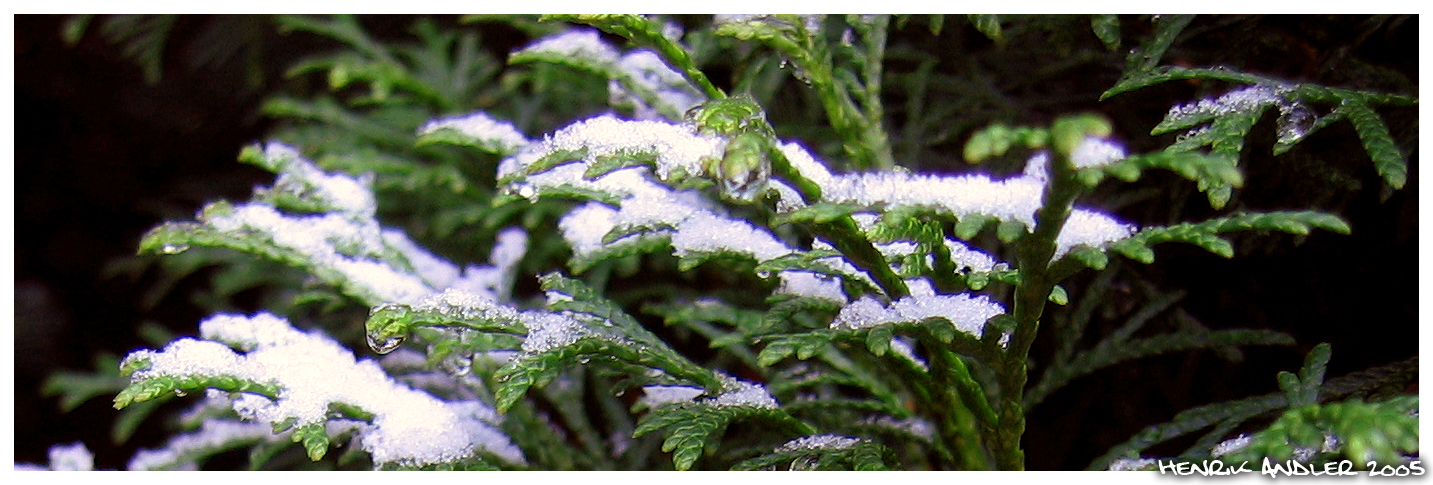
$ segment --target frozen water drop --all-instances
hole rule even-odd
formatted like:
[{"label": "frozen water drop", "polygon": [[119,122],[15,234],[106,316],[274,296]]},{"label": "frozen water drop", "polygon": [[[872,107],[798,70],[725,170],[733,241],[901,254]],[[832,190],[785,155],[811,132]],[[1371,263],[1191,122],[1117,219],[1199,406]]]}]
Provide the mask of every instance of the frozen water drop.
[{"label": "frozen water drop", "polygon": [[404,337],[392,337],[384,339],[380,342],[371,335],[367,336],[367,342],[370,348],[375,352],[379,354],[386,354],[391,352],[401,345],[405,339]]},{"label": "frozen water drop", "polygon": [[528,184],[523,184],[516,187],[516,194],[522,197],[530,199],[536,195],[536,189],[532,185]]}]

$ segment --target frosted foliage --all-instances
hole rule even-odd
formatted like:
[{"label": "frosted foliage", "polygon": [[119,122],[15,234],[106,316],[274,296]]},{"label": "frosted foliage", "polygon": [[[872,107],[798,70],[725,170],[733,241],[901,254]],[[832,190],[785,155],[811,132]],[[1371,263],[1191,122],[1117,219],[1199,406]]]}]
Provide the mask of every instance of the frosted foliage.
[{"label": "frosted foliage", "polygon": [[208,450],[217,450],[231,444],[261,441],[273,436],[272,426],[266,423],[252,422],[240,422],[217,420],[205,420],[196,431],[177,435],[170,439],[163,448],[139,450],[131,459],[127,466],[130,471],[142,471],[168,469],[193,469],[197,467],[193,457]]},{"label": "frosted foliage", "polygon": [[591,331],[569,315],[543,312],[524,313],[523,323],[528,327],[528,333],[524,339],[521,347],[524,352],[531,353],[539,353],[572,344],[581,338],[593,335]]},{"label": "frosted foliage", "polygon": [[967,268],[973,271],[988,272],[994,270],[996,262],[992,256],[978,249],[973,248],[960,241],[949,239],[945,239],[945,245],[950,253],[952,262],[959,268]]},{"label": "frosted foliage", "polygon": [[778,274],[781,283],[775,293],[796,295],[806,297],[823,299],[843,303],[848,301],[839,279],[832,277],[804,271],[783,271]]},{"label": "frosted foliage", "polygon": [[[172,343],[161,352],[143,352],[132,354],[150,359],[150,368],[136,373],[135,379],[151,376],[229,375],[257,382],[277,384],[281,390],[276,401],[253,395],[235,401],[234,410],[249,418],[276,424],[292,418],[300,425],[325,422],[330,403],[348,403],[374,414],[373,424],[360,426],[359,436],[363,449],[372,454],[377,464],[421,465],[451,461],[470,455],[479,448],[498,454],[512,445],[470,412],[459,412],[454,405],[391,380],[372,359],[356,360],[352,353],[322,334],[301,332],[288,325],[282,318],[262,313],[255,316],[218,315],[200,323],[202,337],[255,344],[247,353],[240,355],[215,342],[184,339]],[[505,458],[516,458],[520,462],[521,457],[509,454]]]},{"label": "frosted foliage", "polygon": [[1056,238],[1056,250],[1051,261],[1057,260],[1075,246],[1084,245],[1096,248],[1104,248],[1110,243],[1127,238],[1134,233],[1134,227],[1130,225],[1121,223],[1105,215],[1085,210],[1074,210],[1070,215]]},{"label": "frosted foliage", "polygon": [[977,214],[1021,222],[1033,228],[1035,211],[1039,209],[1043,183],[1023,176],[996,182],[984,175],[966,175],[950,177],[887,172],[835,176],[823,190],[823,199],[829,202],[881,206],[906,206],[921,207],[962,217]]},{"label": "frosted foliage", "polygon": [[1224,441],[1215,446],[1211,453],[1212,456],[1217,458],[1240,450],[1248,446],[1251,441],[1251,436],[1241,434],[1239,437]]},{"label": "frosted foliage", "polygon": [[413,309],[422,312],[430,312],[442,314],[459,320],[508,321],[514,321],[519,319],[519,314],[516,310],[496,302],[488,295],[450,288],[441,292],[427,296],[417,302]]},{"label": "frosted foliage", "polygon": [[1193,117],[1216,117],[1238,112],[1247,112],[1267,105],[1284,102],[1283,98],[1278,94],[1285,90],[1263,85],[1255,85],[1229,92],[1214,100],[1208,99],[1203,99],[1195,103],[1174,106],[1166,115],[1166,120],[1176,120]]},{"label": "frosted foliage", "polygon": [[[591,253],[603,247],[603,237],[617,226],[613,219],[618,211],[606,205],[595,202],[588,202],[568,212],[559,222],[559,227],[563,237],[571,247],[575,254],[582,255]],[[633,237],[622,238],[627,241]]]},{"label": "frosted foliage", "polygon": [[482,112],[476,112],[465,116],[436,119],[425,124],[419,131],[420,135],[429,134],[442,129],[451,129],[471,138],[479,140],[486,144],[499,148],[502,152],[513,153],[529,143],[528,139],[509,122],[495,119]]},{"label": "frosted foliage", "polygon": [[762,408],[776,408],[778,404],[774,397],[762,385],[754,383],[732,379],[728,383],[726,392],[710,398],[704,399],[700,402],[715,406],[752,406]]},{"label": "frosted foliage", "polygon": [[784,143],[779,148],[783,155],[794,168],[805,178],[824,188],[832,184],[834,177],[825,165],[815,160],[810,153],[798,144],[794,143]]},{"label": "frosted foliage", "polygon": [[396,270],[383,261],[339,259],[333,262],[333,266],[344,275],[346,279],[362,286],[383,301],[404,303],[413,301],[431,290],[416,276]]},{"label": "frosted foliage", "polygon": [[510,300],[518,264],[526,254],[528,238],[527,233],[519,228],[509,228],[500,232],[489,257],[489,265],[469,265],[465,267],[462,276],[446,286],[480,294],[496,300]]},{"label": "frosted foliage", "polygon": [[562,33],[542,39],[514,53],[539,53],[590,60],[602,64],[611,64],[616,62],[619,56],[617,51],[602,40],[597,31],[586,29],[572,29]]},{"label": "frosted foliage", "polygon": [[1077,168],[1089,168],[1103,166],[1124,159],[1126,155],[1123,147],[1111,141],[1097,137],[1086,137],[1070,155],[1071,165]]},{"label": "frosted foliage", "polygon": [[702,160],[710,158],[720,159],[724,154],[726,140],[720,137],[697,134],[688,126],[656,121],[625,121],[610,115],[603,115],[576,123],[560,130],[547,139],[544,144],[549,151],[588,149],[589,158],[609,156],[625,153],[651,153],[657,155],[657,175],[663,179],[667,179],[672,170],[679,167],[689,174],[698,174],[703,172]]},{"label": "frosted foliage", "polygon": [[301,157],[297,150],[285,144],[272,142],[265,145],[264,155],[268,162],[278,169],[279,175],[275,185],[276,190],[288,191],[300,197],[320,202],[329,207],[351,215],[370,218],[376,211],[376,203],[371,188],[371,177],[356,178],[343,174],[334,174],[326,173],[311,162]]},{"label": "frosted foliage", "polygon": [[1156,464],[1158,460],[1151,458],[1136,458],[1125,457],[1112,461],[1108,467],[1108,471],[1134,471],[1141,470]]},{"label": "frosted foliage", "polygon": [[[896,172],[832,175],[803,149],[793,144],[782,145],[782,151],[795,168],[804,176],[822,188],[824,202],[847,203],[872,206],[909,206],[925,208],[961,217],[981,215],[1008,221],[1020,222],[1032,229],[1035,224],[1035,215],[1041,205],[1046,177],[1047,154],[1042,152],[1032,156],[1022,175],[997,181],[982,174],[951,176],[922,175]],[[1134,230],[1133,226],[1121,223],[1106,215],[1084,209],[1074,209],[1059,238],[1057,252],[1062,255],[1071,247],[1081,244],[1102,248],[1111,242],[1128,237]],[[1094,138],[1082,144],[1084,163],[1091,164],[1109,163],[1123,158],[1123,150],[1110,142]],[[981,269],[989,259],[966,251],[960,252],[971,257],[967,264],[973,269]]]},{"label": "frosted foliage", "polygon": [[440,288],[447,286],[459,277],[461,272],[456,265],[436,256],[418,245],[408,237],[406,233],[400,230],[392,229],[383,229],[382,234],[383,241],[389,246],[400,252],[412,267],[414,271],[428,286]]},{"label": "frosted foliage", "polygon": [[671,403],[688,402],[703,394],[703,389],[698,387],[688,386],[669,386],[653,385],[643,387],[643,395],[639,400],[649,408],[655,408],[663,404]]},{"label": "frosted foliage", "polygon": [[830,434],[807,436],[791,440],[776,448],[774,452],[789,452],[807,450],[832,450],[848,448],[860,442],[860,440],[853,437]]},{"label": "frosted foliage", "polygon": [[49,466],[52,471],[92,471],[94,467],[94,456],[81,441],[68,445],[55,445],[48,450]]},{"label": "frosted foliage", "polygon": [[832,328],[862,329],[887,324],[922,321],[930,318],[941,317],[947,319],[959,330],[978,338],[982,336],[985,322],[996,315],[1006,312],[999,303],[993,302],[985,295],[971,296],[967,294],[951,295],[904,296],[887,307],[868,295],[842,308],[831,324]]},{"label": "frosted foliage", "polygon": [[383,254],[385,249],[381,230],[371,217],[360,223],[335,213],[311,216],[290,216],[282,214],[270,206],[259,204],[246,204],[232,208],[227,214],[220,214],[216,211],[206,211],[205,222],[218,231],[227,232],[264,234],[277,246],[298,253],[314,265],[338,272],[349,282],[382,301],[409,302],[429,292],[429,287],[417,276],[397,270],[387,263],[368,259]]},{"label": "frosted foliage", "polygon": [[788,254],[795,251],[779,241],[769,232],[759,229],[748,222],[717,216],[709,212],[700,212],[682,222],[680,229],[672,238],[672,244],[678,256],[693,252],[731,251],[750,255],[759,261],[764,261]]},{"label": "frosted foliage", "polygon": [[[628,76],[631,81],[656,95],[657,101],[676,113],[683,113],[705,100],[704,96],[691,86],[681,74],[673,70],[655,53],[649,50],[639,50],[623,56],[617,64],[617,68]],[[661,110],[657,107],[649,106],[640,98],[625,90],[621,84],[614,80],[609,83],[609,96],[611,104],[616,105],[631,103],[636,107],[635,117],[644,120],[661,119]]]},{"label": "frosted foliage", "polygon": [[[1166,115],[1164,123],[1180,123],[1199,122],[1235,113],[1247,113],[1272,105],[1276,106],[1280,113],[1277,123],[1278,138],[1280,142],[1287,143],[1296,142],[1306,134],[1307,126],[1315,115],[1301,103],[1284,98],[1283,94],[1288,92],[1289,88],[1285,86],[1254,85],[1230,91],[1216,99],[1203,99],[1196,102],[1172,107]],[[1184,139],[1206,132],[1208,126],[1193,128],[1184,134]]]},{"label": "frosted foliage", "polygon": [[890,348],[895,354],[907,359],[921,368],[929,371],[929,366],[927,362],[915,354],[914,346],[908,341],[899,337],[893,337],[890,342]]},{"label": "frosted foliage", "polygon": [[933,425],[927,421],[915,417],[903,419],[897,419],[890,416],[880,416],[866,419],[867,423],[891,428],[903,431],[929,441],[933,440],[935,435]]},{"label": "frosted foliage", "polygon": [[[536,191],[527,188],[571,187],[605,193],[621,199],[617,209],[592,203],[579,206],[560,220],[559,227],[577,256],[585,256],[609,246],[602,242],[603,237],[616,228],[640,228],[671,231],[671,242],[677,254],[724,251],[750,255],[762,261],[793,251],[769,232],[723,214],[718,207],[694,191],[676,191],[647,179],[645,168],[634,167],[611,172],[594,180],[586,180],[583,176],[591,159],[621,154],[656,153],[657,175],[663,179],[677,170],[690,174],[702,172],[703,159],[721,158],[725,143],[724,139],[694,134],[689,127],[657,122],[623,121],[606,115],[580,122],[560,130],[535,149],[510,158],[500,168],[500,177],[515,176],[542,157],[555,152],[586,150],[588,161],[562,165],[541,173],[526,176],[516,189],[519,194],[535,197]],[[635,241],[642,236],[631,236],[616,240],[614,244]]]}]

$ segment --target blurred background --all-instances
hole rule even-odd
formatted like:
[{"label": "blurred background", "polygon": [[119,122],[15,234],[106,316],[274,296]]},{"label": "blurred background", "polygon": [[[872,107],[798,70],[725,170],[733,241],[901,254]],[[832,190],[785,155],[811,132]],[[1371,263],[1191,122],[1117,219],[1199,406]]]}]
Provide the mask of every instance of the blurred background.
[{"label": "blurred background", "polygon": [[[274,122],[259,115],[259,104],[274,93],[317,88],[311,80],[284,78],[284,70],[305,55],[333,47],[315,36],[277,34],[263,16],[172,16],[156,60],[89,25],[66,43],[67,16],[16,15],[15,22],[15,462],[44,463],[49,446],[82,440],[96,455],[96,468],[121,470],[137,448],[157,446],[168,436],[162,426],[141,426],[131,439],[117,444],[109,436],[116,413],[108,396],[99,396],[63,413],[58,397],[40,392],[45,379],[56,371],[92,371],[97,355],[117,356],[147,345],[146,332],[189,336],[207,313],[181,290],[207,281],[202,270],[175,282],[134,254],[141,234],[164,220],[189,218],[206,200],[246,198],[254,185],[271,182],[272,175],[235,161],[241,146],[262,140]],[[1187,291],[1181,307],[1209,327],[1269,328],[1292,333],[1299,346],[1246,350],[1243,363],[1232,363],[1206,351],[1129,362],[1073,383],[1053,395],[1032,414],[1027,435],[1051,437],[1026,443],[1030,469],[1077,469],[1145,427],[1193,406],[1276,391],[1275,373],[1298,368],[1307,349],[1320,342],[1334,342],[1329,377],[1417,357],[1417,109],[1380,111],[1410,161],[1408,183],[1399,191],[1386,191],[1347,123],[1327,129],[1284,158],[1273,159],[1267,145],[1246,147],[1246,186],[1232,206],[1258,211],[1313,207],[1342,216],[1354,228],[1351,237],[1319,232],[1306,238],[1260,235],[1235,237],[1240,256],[1228,261],[1190,247],[1161,247],[1157,264],[1138,269],[1141,280],[1167,290]],[[1200,67],[1218,64],[1296,81],[1418,95],[1418,16],[1201,16],[1189,27],[1190,41],[1177,44],[1166,61]],[[1042,108],[1012,121],[1031,124],[1061,112],[1090,108],[1110,113],[1126,137],[1142,137],[1174,102],[1197,100],[1196,86],[1164,86],[1098,103],[1098,94],[1116,81],[1122,53],[1114,53],[1035,86],[1026,84],[1003,94]],[[1061,40],[1034,32],[997,47],[967,25],[947,21],[947,32],[920,48],[940,50],[960,41],[939,70],[984,70],[995,87],[1016,86],[1022,71],[994,61],[1040,65],[1054,55],[1039,49]],[[404,38],[412,17],[363,17],[363,25],[377,38]],[[485,34],[485,48],[501,53],[529,41],[515,30]],[[1119,210],[1127,221],[1164,223],[1171,215],[1136,205]],[[1198,195],[1175,220],[1198,220],[1215,215]],[[1336,172],[1299,170],[1297,162],[1316,155]],[[1126,21],[1126,40],[1144,33],[1137,21]],[[464,28],[457,17],[432,17],[439,25]],[[1036,357],[1055,348],[1048,338],[1036,343]],[[152,291],[161,281],[180,291]],[[1268,118],[1257,129],[1273,130]]]}]

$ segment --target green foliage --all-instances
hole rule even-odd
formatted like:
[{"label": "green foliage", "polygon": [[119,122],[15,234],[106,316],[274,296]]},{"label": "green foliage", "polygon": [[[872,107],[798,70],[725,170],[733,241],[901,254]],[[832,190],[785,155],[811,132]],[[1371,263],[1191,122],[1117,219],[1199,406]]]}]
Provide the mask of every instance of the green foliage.
[{"label": "green foliage", "polygon": [[[178,257],[223,248],[235,288],[267,279],[237,270],[257,256],[307,276],[280,299],[300,305],[325,302],[315,325],[382,353],[385,376],[484,420],[521,455],[514,459],[489,440],[430,461],[381,460],[371,447],[332,458],[328,450],[390,425],[379,411],[336,398],[322,421],[274,421],[272,436],[246,438],[176,458],[177,466],[232,447],[250,446],[252,466],[262,468],[295,442],[309,461],[340,468],[419,469],[791,469],[838,470],[1024,468],[1027,412],[1065,384],[1116,364],[1174,352],[1209,350],[1236,360],[1243,347],[1296,344],[1281,331],[1183,326],[1157,329],[1184,294],[1151,289],[1106,335],[1085,336],[1119,268],[1153,262],[1157,243],[1189,243],[1225,258],[1240,256],[1229,234],[1242,231],[1324,237],[1352,232],[1340,215],[1312,210],[1223,211],[1246,182],[1241,170],[1250,135],[1270,107],[1279,109],[1298,136],[1279,136],[1276,156],[1333,122],[1348,118],[1381,177],[1394,189],[1406,184],[1407,161],[1373,106],[1417,104],[1414,97],[1284,82],[1230,70],[1162,66],[1192,16],[1161,16],[1142,39],[1120,17],[1101,15],[1075,20],[970,15],[966,26],[1007,50],[1042,28],[1055,38],[1084,35],[1102,58],[1130,42],[1123,77],[1104,98],[1181,78],[1252,85],[1258,100],[1218,110],[1174,109],[1150,135],[1208,127],[1146,153],[1124,154],[1111,117],[1090,113],[1022,119],[1028,126],[961,113],[962,100],[942,101],[934,57],[891,42],[910,17],[770,15],[696,21],[632,15],[555,15],[542,18],[483,16],[469,22],[503,22],[534,37],[514,54],[488,52],[477,30],[415,19],[408,39],[376,39],[358,17],[276,17],[279,31],[320,36],[341,46],[289,69],[291,79],[324,78],[323,91],[275,96],[264,111],[283,120],[271,143],[246,149],[239,158],[278,175],[247,202],[213,201],[191,221],[169,221],[144,235],[140,252]],[[1205,456],[1230,433],[1284,410],[1240,452],[1282,458],[1331,434],[1343,444],[1331,453],[1382,460],[1418,453],[1409,399],[1334,402],[1329,388],[1379,379],[1323,382],[1329,348],[1320,346],[1298,374],[1280,374],[1282,393],[1193,408],[1144,431],[1091,464],[1098,469],[1159,444],[1209,428],[1184,458]],[[251,394],[280,402],[294,389],[211,370],[191,374],[157,373],[141,352],[123,363],[131,381],[66,379],[67,405],[113,391],[119,408],[209,389],[221,401]],[[1095,194],[1143,179],[1147,170],[1169,171],[1205,192],[1216,214],[1206,220],[1134,226],[1091,208]],[[1030,156],[1024,172],[1013,176],[913,174],[914,157],[942,144],[921,139],[934,122],[967,127],[968,142],[941,155],[995,168],[1015,156]],[[737,58],[730,96],[709,75],[724,58]],[[1050,360],[1031,355],[1042,326],[1061,343]],[[889,85],[907,99],[903,127],[886,115]],[[1316,104],[1337,106],[1305,127],[1290,114]],[[774,98],[792,87],[811,100],[806,113]],[[665,64],[636,71],[626,62],[648,54]],[[1084,268],[1101,272],[1089,288],[1070,284]],[[238,421],[224,402],[204,423]],[[359,309],[368,313],[361,336],[351,329]],[[627,40],[617,49],[587,27]],[[936,37],[947,27],[937,15],[925,23]]]},{"label": "green foliage", "polygon": [[[1417,417],[1412,414],[1417,407],[1417,396],[1401,396],[1375,403],[1356,398],[1338,402],[1332,400],[1348,394],[1349,388],[1368,386],[1367,373],[1402,380],[1394,370],[1406,367],[1400,364],[1327,382],[1322,379],[1331,353],[1329,344],[1323,343],[1311,350],[1298,374],[1280,372],[1277,381],[1284,392],[1203,406],[1182,412],[1171,422],[1147,428],[1130,441],[1116,447],[1091,465],[1091,469],[1104,469],[1116,458],[1136,455],[1151,446],[1213,426],[1210,431],[1178,459],[1199,460],[1214,455],[1231,462],[1245,461],[1258,462],[1265,458],[1277,461],[1293,459],[1310,464],[1342,459],[1352,460],[1361,470],[1370,460],[1390,465],[1404,461],[1403,457],[1417,452]],[[1241,424],[1259,417],[1274,414],[1284,410],[1272,424],[1250,435],[1241,435],[1230,451],[1221,451],[1214,446]]]}]

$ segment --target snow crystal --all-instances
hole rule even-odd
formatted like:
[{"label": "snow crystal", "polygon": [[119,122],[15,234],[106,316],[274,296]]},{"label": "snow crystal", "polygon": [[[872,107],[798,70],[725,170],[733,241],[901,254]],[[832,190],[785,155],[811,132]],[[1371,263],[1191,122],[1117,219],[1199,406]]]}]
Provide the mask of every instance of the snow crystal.
[{"label": "snow crystal", "polygon": [[952,262],[958,269],[968,269],[972,271],[987,272],[994,270],[996,262],[992,256],[978,249],[973,248],[962,242],[948,238],[943,242],[949,251]]},{"label": "snow crystal", "polygon": [[550,136],[545,142],[546,153],[587,149],[590,159],[632,153],[656,153],[657,176],[666,180],[674,169],[679,168],[689,174],[699,174],[704,172],[703,163],[704,159],[720,159],[724,154],[726,140],[721,137],[696,134],[690,126],[673,124],[659,121],[632,121],[622,120],[610,115],[603,115],[569,125]]},{"label": "snow crystal", "polygon": [[354,260],[345,258],[333,261],[331,266],[345,276],[347,280],[363,287],[375,296],[379,301],[402,303],[411,302],[427,294],[432,290],[416,276],[400,272],[383,262],[367,260]]},{"label": "snow crystal", "polygon": [[759,384],[731,379],[727,386],[728,391],[716,396],[699,401],[714,406],[752,406],[762,408],[776,408],[778,404],[774,397],[767,391],[765,387]]},{"label": "snow crystal", "polygon": [[278,316],[260,314],[253,317],[217,315],[200,323],[202,337],[255,344],[254,348],[242,356],[216,342],[180,339],[159,352],[140,351],[126,359],[148,358],[152,366],[135,374],[136,380],[150,376],[230,375],[257,382],[276,382],[281,390],[277,401],[251,394],[234,401],[234,410],[243,416],[272,423],[293,419],[300,425],[325,422],[330,402],[349,403],[374,414],[373,425],[364,425],[358,435],[364,449],[373,455],[375,462],[417,465],[445,462],[471,455],[476,448],[499,452],[512,445],[487,424],[424,392],[414,390],[391,380],[373,360],[356,360],[352,353],[322,334],[299,332]]},{"label": "snow crystal", "polygon": [[376,212],[376,202],[371,190],[372,176],[356,178],[340,173],[327,173],[308,160],[304,159],[296,149],[282,143],[273,142],[265,144],[265,157],[280,173],[275,185],[275,190],[286,191],[302,198],[311,199],[344,213],[362,217],[370,217]]},{"label": "snow crystal", "polygon": [[896,354],[911,361],[919,367],[928,371],[929,367],[928,363],[923,359],[916,355],[914,347],[908,340],[900,337],[892,337],[890,344],[890,350]]},{"label": "snow crystal", "polygon": [[450,129],[493,146],[505,153],[515,152],[530,142],[511,122],[495,119],[482,112],[476,112],[465,116],[451,117],[432,120],[419,129],[418,133],[422,135],[429,134],[442,129]]},{"label": "snow crystal", "polygon": [[[616,227],[614,219],[618,211],[606,205],[595,202],[588,202],[573,209],[560,219],[558,225],[563,237],[576,255],[584,255],[589,254],[603,247],[603,237]],[[631,235],[619,241],[632,239]]]},{"label": "snow crystal", "polygon": [[650,409],[669,403],[690,402],[705,391],[699,387],[674,385],[670,386],[660,385],[643,386],[643,396],[638,400]]},{"label": "snow crystal", "polygon": [[806,436],[791,440],[776,448],[774,452],[789,452],[807,450],[832,450],[848,448],[860,442],[860,440],[852,437],[832,434],[824,434],[820,435]]},{"label": "snow crystal", "polygon": [[1217,458],[1240,450],[1246,447],[1251,443],[1251,436],[1241,434],[1239,437],[1224,441],[1215,446],[1211,453],[1212,456]]},{"label": "snow crystal", "polygon": [[544,312],[529,312],[523,314],[523,322],[529,328],[521,347],[524,353],[540,353],[571,344],[584,337],[595,335],[579,322],[568,315]]},{"label": "snow crystal", "polygon": [[94,467],[94,456],[81,441],[68,445],[55,445],[48,450],[49,468],[55,471],[92,471]]},{"label": "snow crystal", "polygon": [[1018,177],[1001,181],[994,181],[982,174],[956,176],[952,177],[889,172],[876,172],[836,176],[832,179],[823,196],[826,201],[837,203],[853,203],[872,206],[906,206],[921,207],[944,212],[960,217],[979,214],[1006,220],[1019,221],[1032,228],[1035,224],[1034,216],[1039,207],[1043,189],[1042,182],[1026,177]]},{"label": "snow crystal", "polygon": [[1102,249],[1112,243],[1129,237],[1135,232],[1135,227],[1131,225],[1122,223],[1104,214],[1082,209],[1078,209],[1071,212],[1055,241],[1057,249],[1053,256],[1052,261],[1057,260],[1078,244]]},{"label": "snow crystal", "polygon": [[1097,137],[1086,137],[1070,155],[1070,163],[1077,168],[1089,168],[1103,166],[1124,159],[1126,155],[1123,147],[1111,141]]},{"label": "snow crystal", "polygon": [[831,324],[831,328],[863,329],[886,324],[923,321],[930,318],[941,317],[947,319],[959,330],[978,338],[982,336],[985,322],[990,318],[1006,312],[1001,305],[992,301],[985,295],[971,296],[965,293],[954,295],[929,295],[905,297],[895,301],[889,306],[885,306],[870,296],[866,296],[842,308]]},{"label": "snow crystal", "polygon": [[381,256],[385,249],[381,231],[374,219],[359,223],[335,213],[311,216],[285,216],[270,206],[259,204],[245,204],[230,209],[227,214],[220,211],[206,211],[203,220],[212,227],[223,232],[257,232],[268,236],[275,245],[300,253],[314,264],[336,271],[348,281],[384,301],[407,302],[422,296],[431,290],[416,276],[398,271],[386,263],[362,258]]},{"label": "snow crystal", "polygon": [[[656,53],[644,49],[624,55],[617,64],[617,68],[628,75],[633,82],[656,95],[657,101],[666,105],[669,109],[678,114],[683,113],[705,100],[704,96],[688,83],[683,75],[671,69]],[[636,118],[644,120],[655,120],[661,118],[661,111],[658,107],[648,106],[643,100],[624,89],[620,83],[614,80],[609,83],[609,96],[611,105],[620,105],[630,103],[636,106]]]},{"label": "snow crystal", "polygon": [[778,273],[781,283],[776,292],[783,294],[789,294],[807,297],[824,299],[844,303],[848,301],[846,295],[838,278],[802,271],[783,271]]},{"label": "snow crystal", "polygon": [[1215,117],[1237,112],[1247,112],[1271,104],[1279,103],[1285,100],[1278,94],[1283,91],[1265,85],[1256,85],[1231,91],[1221,96],[1217,100],[1203,99],[1195,103],[1173,106],[1166,115],[1166,120],[1179,120],[1197,117]]},{"label": "snow crystal", "polygon": [[671,242],[677,255],[681,256],[693,252],[707,252],[728,251],[750,255],[759,261],[765,261],[791,253],[795,250],[776,239],[774,235],[745,221],[715,215],[709,212],[704,211],[696,213],[681,223],[680,230],[672,236]]},{"label": "snow crystal", "polygon": [[1137,471],[1156,464],[1157,460],[1153,458],[1137,458],[1123,457],[1111,462],[1107,471]]},{"label": "snow crystal", "polygon": [[272,426],[266,423],[248,422],[239,422],[211,419],[203,422],[198,430],[174,436],[160,449],[141,449],[132,457],[127,466],[129,471],[145,471],[167,469],[194,469],[198,466],[193,460],[195,456],[209,450],[217,450],[228,444],[265,440],[274,436]]},{"label": "snow crystal", "polygon": [[441,292],[430,295],[419,300],[413,307],[415,311],[436,313],[462,320],[488,320],[511,321],[518,320],[519,314],[516,310],[496,302],[488,296],[459,289],[450,288]]},{"label": "snow crystal", "polygon": [[586,29],[571,29],[562,33],[542,39],[514,53],[540,53],[591,60],[605,65],[615,63],[619,57],[617,51],[601,39],[597,31]]}]

